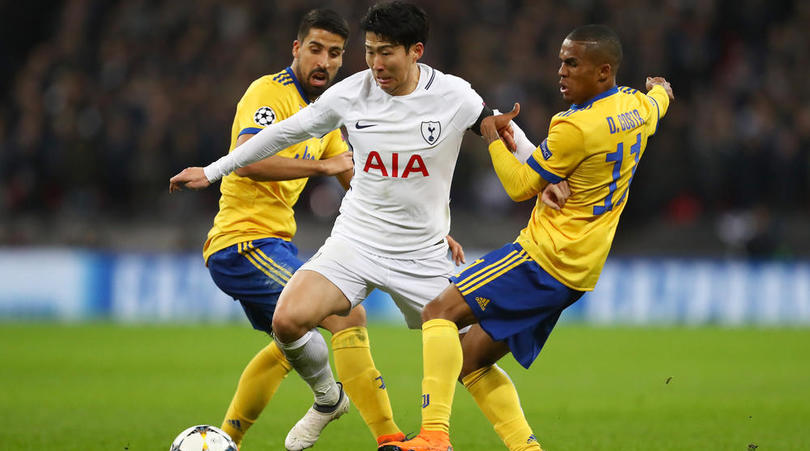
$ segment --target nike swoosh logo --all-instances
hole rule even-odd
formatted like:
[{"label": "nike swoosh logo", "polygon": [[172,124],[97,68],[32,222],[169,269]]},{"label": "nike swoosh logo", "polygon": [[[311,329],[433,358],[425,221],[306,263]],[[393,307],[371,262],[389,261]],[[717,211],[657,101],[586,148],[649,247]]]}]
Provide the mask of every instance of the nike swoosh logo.
[{"label": "nike swoosh logo", "polygon": [[361,124],[360,121],[357,121],[355,125],[356,129],[362,129],[374,126],[378,124]]}]

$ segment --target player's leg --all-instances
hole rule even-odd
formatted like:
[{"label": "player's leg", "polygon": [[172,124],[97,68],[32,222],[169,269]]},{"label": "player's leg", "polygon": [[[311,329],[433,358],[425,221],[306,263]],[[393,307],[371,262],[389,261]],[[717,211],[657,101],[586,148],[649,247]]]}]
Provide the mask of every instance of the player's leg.
[{"label": "player's leg", "polygon": [[227,410],[221,427],[239,446],[245,434],[258,418],[279,387],[281,382],[287,375],[292,368],[275,342],[271,343],[256,354],[244,369],[240,377],[236,391]]},{"label": "player's leg", "polygon": [[[526,296],[536,296],[536,284],[526,283],[525,278],[534,274],[536,265],[527,269],[524,264],[532,261],[523,249],[511,244],[488,254],[466,268],[458,275],[450,278],[453,284],[427,305],[423,313],[423,357],[424,361],[423,400],[423,429],[436,430],[435,434],[446,433],[456,380],[463,371],[472,372],[482,366],[490,366],[505,353],[507,348],[501,343],[508,335],[492,339],[483,334],[479,327],[473,326],[463,340],[469,340],[467,346],[463,346],[457,335],[457,327],[480,322],[488,334],[493,330],[501,334],[509,334],[536,324],[537,314],[513,315],[514,311],[521,311]],[[437,449],[428,445],[412,446],[411,441],[388,449],[392,450],[405,449],[426,450]],[[519,408],[519,403],[513,402],[510,408]],[[517,324],[513,324],[510,319],[518,316]]]},{"label": "player's leg", "polygon": [[540,267],[519,244],[512,243],[484,256],[478,266],[467,267],[458,277],[451,278],[470,310],[478,320],[462,340],[464,364],[460,375],[463,382],[510,450],[539,450],[540,447],[525,418],[514,386],[511,381],[494,363],[507,352],[511,352],[517,361],[527,369],[539,353],[563,310],[577,300],[582,294],[563,285]]},{"label": "player's leg", "polygon": [[[219,251],[210,256],[207,263],[212,279],[222,291],[240,301],[241,306],[254,328],[270,335],[272,318],[278,296],[289,277],[301,263],[296,256],[297,251],[292,244],[278,239],[264,239],[237,244]],[[247,431],[257,419],[291,369],[290,365],[274,341],[254,355],[242,372],[235,392],[227,410],[221,427],[239,446]]]},{"label": "player's leg", "polygon": [[[344,314],[367,297],[374,283],[370,280],[381,273],[378,266],[372,263],[372,256],[355,248],[349,242],[335,237],[330,237],[313,257],[300,268],[281,297],[278,310],[274,321],[274,330],[281,341],[294,339],[307,328],[320,323],[328,316],[335,313]],[[328,355],[324,352],[322,361],[328,368]],[[302,422],[307,422],[305,418],[292,429],[297,429]],[[369,359],[367,366],[373,365]],[[296,366],[288,354],[288,358]]]},{"label": "player's leg", "polygon": [[443,451],[452,450],[449,437],[449,421],[456,383],[462,368],[462,347],[459,338],[459,328],[468,325],[475,317],[454,285],[449,285],[432,301],[425,306],[422,314],[423,370],[422,393],[422,423],[419,435],[408,441],[388,442],[379,447],[379,451],[395,451],[406,450],[431,451],[438,450]]},{"label": "player's leg", "polygon": [[333,333],[331,341],[334,357],[336,373],[344,388],[371,431],[378,443],[405,439],[404,435],[394,421],[393,414],[387,390],[382,376],[374,364],[371,353],[366,323],[365,309],[360,304],[346,317],[333,315],[322,321],[321,326]]},{"label": "player's leg", "polygon": [[349,403],[342,387],[335,381],[329,361],[328,347],[322,335],[314,328],[331,314],[347,312],[352,306],[342,291],[322,275],[316,272],[302,269],[295,273],[281,294],[273,320],[273,331],[279,346],[292,366],[311,388],[315,397],[315,403],[299,421],[292,428],[284,441],[288,450],[302,450],[310,447],[316,442],[325,426],[348,411]]},{"label": "player's leg", "polygon": [[[449,414],[456,382],[461,366],[461,351],[457,329],[466,326],[470,321],[459,321],[458,327],[453,320],[440,319],[422,325],[423,318],[431,319],[429,310],[437,305],[457,308],[454,313],[471,321],[475,316],[463,314],[468,308],[448,281],[453,271],[452,265],[444,256],[438,258],[391,262],[391,281],[386,289],[402,312],[409,327],[422,329],[424,372],[422,406],[423,422],[420,434],[407,442],[409,448],[446,450],[451,447],[448,431]],[[434,299],[430,304],[426,300]]]},{"label": "player's leg", "polygon": [[348,312],[351,306],[347,298],[335,285],[322,275],[314,271],[300,270],[294,274],[281,294],[272,323],[274,336],[289,361],[296,370],[313,389],[316,403],[322,405],[332,405],[339,399],[339,390],[335,384],[328,361],[328,348],[321,334],[315,329],[324,319],[333,314]]},{"label": "player's leg", "polygon": [[464,361],[459,379],[472,396],[481,410],[493,426],[495,431],[510,451],[519,451],[542,450],[523,413],[516,388],[506,373],[494,363],[511,351],[505,341],[496,342],[476,323],[461,339]]},{"label": "player's leg", "polygon": [[449,422],[456,382],[462,369],[463,351],[459,335],[459,329],[474,322],[476,318],[455,285],[450,285],[437,297],[426,306],[422,315],[423,347],[422,420],[422,429],[429,431],[440,431],[449,434]]}]

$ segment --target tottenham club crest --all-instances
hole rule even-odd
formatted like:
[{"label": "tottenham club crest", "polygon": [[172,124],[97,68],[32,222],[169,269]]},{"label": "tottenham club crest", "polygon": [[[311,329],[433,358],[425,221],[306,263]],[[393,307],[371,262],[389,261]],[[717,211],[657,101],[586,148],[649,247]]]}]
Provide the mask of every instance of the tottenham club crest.
[{"label": "tottenham club crest", "polygon": [[255,112],[254,117],[254,122],[260,126],[265,127],[269,125],[274,123],[276,119],[276,115],[272,108],[266,106],[262,106]]},{"label": "tottenham club crest", "polygon": [[427,121],[421,123],[421,132],[424,139],[428,144],[433,145],[437,142],[441,133],[441,126],[440,122],[434,121]]}]

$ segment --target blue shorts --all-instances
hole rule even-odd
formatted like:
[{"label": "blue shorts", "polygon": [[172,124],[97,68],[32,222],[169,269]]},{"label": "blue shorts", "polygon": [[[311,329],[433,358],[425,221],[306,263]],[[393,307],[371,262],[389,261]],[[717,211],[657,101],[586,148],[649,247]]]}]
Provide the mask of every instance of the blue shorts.
[{"label": "blue shorts", "polygon": [[535,360],[555,325],[562,311],[581,297],[583,293],[569,288],[555,279],[539,266],[518,243],[512,243],[487,254],[450,279],[455,284],[478,319],[482,329],[496,341],[506,341],[515,359],[526,368]]},{"label": "blue shorts", "polygon": [[207,263],[212,279],[221,290],[240,302],[245,313],[254,328],[268,333],[272,333],[272,319],[280,293],[292,275],[303,263],[297,256],[298,252],[297,247],[291,242],[276,238],[266,238],[236,244],[216,252],[210,256]]}]

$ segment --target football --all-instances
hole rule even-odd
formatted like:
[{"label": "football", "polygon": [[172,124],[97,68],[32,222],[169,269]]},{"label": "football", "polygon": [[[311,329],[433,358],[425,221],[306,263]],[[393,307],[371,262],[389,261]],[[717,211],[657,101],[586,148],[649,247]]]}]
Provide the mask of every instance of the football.
[{"label": "football", "polygon": [[179,434],[175,439],[170,447],[169,451],[237,451],[237,446],[227,433],[216,427],[208,425],[196,425],[188,428]]}]

